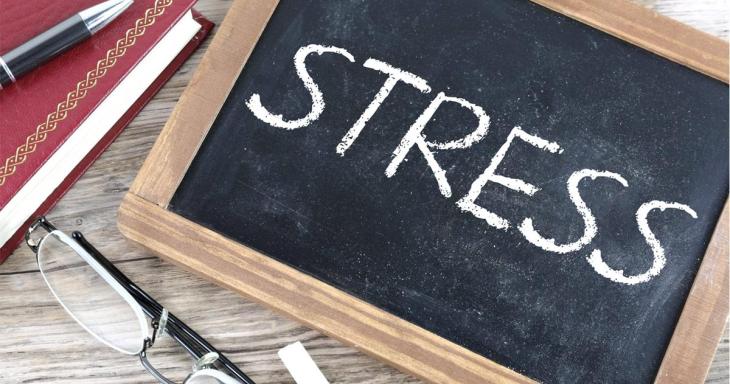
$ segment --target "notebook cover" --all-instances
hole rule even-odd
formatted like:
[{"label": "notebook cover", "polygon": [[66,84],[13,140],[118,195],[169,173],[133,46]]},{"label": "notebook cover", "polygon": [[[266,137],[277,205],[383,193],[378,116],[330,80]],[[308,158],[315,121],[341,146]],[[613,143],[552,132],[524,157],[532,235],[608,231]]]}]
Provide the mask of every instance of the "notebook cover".
[{"label": "notebook cover", "polygon": [[[193,4],[195,0],[137,0],[125,13],[97,35],[29,74],[0,92],[0,198],[0,211],[12,197],[70,135],[116,85],[177,21]],[[212,28],[213,24],[194,11],[194,17],[202,27],[198,33],[145,92],[35,212],[34,217],[48,211],[106,148],[193,52]],[[80,0],[67,10],[68,3],[51,0],[40,0],[27,7],[22,7],[20,2],[10,3],[8,11],[0,14],[0,52],[6,51],[29,37],[80,10],[98,2],[98,0]],[[24,225],[10,240],[0,247],[0,262],[4,261],[22,240]],[[30,23],[30,17],[17,24],[11,14],[17,16],[29,11],[31,7],[37,14]],[[29,25],[34,27],[23,32],[23,37],[11,36],[7,31]],[[118,47],[123,47],[124,53],[109,54]],[[77,91],[77,84],[87,81],[82,88]],[[60,81],[50,80],[55,76],[60,77]]]}]

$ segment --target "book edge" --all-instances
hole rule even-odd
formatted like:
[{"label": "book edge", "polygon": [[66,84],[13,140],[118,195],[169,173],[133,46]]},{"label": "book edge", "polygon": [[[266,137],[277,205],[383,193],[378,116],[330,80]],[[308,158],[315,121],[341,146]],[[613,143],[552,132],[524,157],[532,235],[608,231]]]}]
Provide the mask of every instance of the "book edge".
[{"label": "book edge", "polygon": [[[122,78],[103,100],[84,120],[58,147],[44,162],[38,170],[30,177],[26,181],[19,190],[0,211],[0,244],[4,245],[11,240],[33,212],[43,204],[85,158],[123,116],[155,81],[175,59],[202,28],[202,25],[195,20],[189,8],[168,30],[126,76]],[[154,77],[147,81],[144,88],[133,87],[129,85],[129,92],[134,92],[131,103],[123,104],[124,108],[115,110],[119,119],[115,118],[106,120],[112,120],[106,129],[99,131],[83,132],[81,127],[93,124],[92,115],[101,115],[100,108],[105,105],[120,105],[113,102],[113,95],[121,95],[119,89],[125,84],[133,84],[133,74],[151,73],[140,69],[143,62],[156,52],[165,53],[161,50],[176,42],[164,43],[166,38],[171,39],[176,28],[181,28],[181,32],[190,32],[180,39],[180,43],[173,46],[174,54],[165,57],[165,65],[154,72]],[[73,160],[69,165],[62,151],[64,147],[67,151],[78,142],[86,143],[89,150],[79,151],[83,154]],[[47,180],[47,174],[53,174],[54,170],[58,175],[55,181],[41,184],[39,180]],[[44,193],[38,195],[39,187],[44,187]],[[187,30],[182,28],[190,28],[195,24],[195,30]],[[65,171],[58,172],[58,168],[66,168]],[[32,202],[27,202],[29,198],[34,198]],[[80,131],[83,136],[79,136]]]}]

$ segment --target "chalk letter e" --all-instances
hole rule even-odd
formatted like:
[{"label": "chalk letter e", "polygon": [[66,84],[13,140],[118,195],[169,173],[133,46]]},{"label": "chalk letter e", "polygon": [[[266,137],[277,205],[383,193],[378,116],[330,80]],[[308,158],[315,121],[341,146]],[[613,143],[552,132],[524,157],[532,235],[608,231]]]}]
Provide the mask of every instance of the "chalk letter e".
[{"label": "chalk letter e", "polygon": [[506,141],[498,151],[487,168],[472,184],[468,193],[455,204],[463,211],[472,213],[476,217],[483,219],[490,225],[499,229],[507,230],[510,227],[509,221],[489,211],[475,203],[483,188],[490,181],[497,183],[514,190],[519,191],[531,196],[538,192],[539,188],[522,180],[495,174],[496,169],[500,164],[504,158],[512,142],[516,137],[530,144],[535,147],[554,153],[560,152],[561,150],[558,144],[527,133],[518,126],[513,128]]}]

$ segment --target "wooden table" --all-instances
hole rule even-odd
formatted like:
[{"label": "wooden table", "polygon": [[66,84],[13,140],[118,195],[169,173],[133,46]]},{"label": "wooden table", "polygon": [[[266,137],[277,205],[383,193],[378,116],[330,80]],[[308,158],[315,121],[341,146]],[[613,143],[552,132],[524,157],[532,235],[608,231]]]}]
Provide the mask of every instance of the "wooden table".
[{"label": "wooden table", "polygon": [[[291,342],[302,341],[331,383],[415,383],[419,381],[332,339],[298,324],[161,260],[123,238],[117,229],[115,217],[118,206],[209,43],[210,39],[172,79],[49,215],[55,224],[66,231],[80,230],[126,274],[225,353],[258,383],[293,383],[275,352]],[[39,274],[31,252],[22,247],[0,269],[0,383],[149,383],[153,380],[140,365],[136,357],[121,355],[102,345],[83,331],[55,302]],[[727,13],[730,8],[730,0],[642,0],[643,4],[715,35],[728,39]],[[189,372],[191,362],[175,344],[167,340],[156,345],[151,360],[179,381]],[[706,383],[728,383],[728,333],[727,328]],[[196,8],[216,23],[221,23],[231,0],[200,0]]]}]

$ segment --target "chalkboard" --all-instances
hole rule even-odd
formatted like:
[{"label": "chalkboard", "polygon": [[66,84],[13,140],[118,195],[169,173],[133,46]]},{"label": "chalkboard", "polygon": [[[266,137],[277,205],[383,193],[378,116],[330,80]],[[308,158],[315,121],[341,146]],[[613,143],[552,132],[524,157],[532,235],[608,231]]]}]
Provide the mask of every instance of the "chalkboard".
[{"label": "chalkboard", "polygon": [[536,381],[555,383],[650,383],[655,378],[728,194],[728,85],[532,2],[508,0],[425,1],[421,0],[281,0],[168,206],[168,210]]}]

